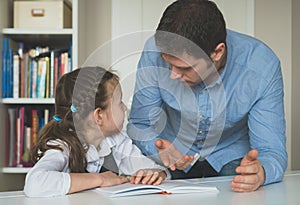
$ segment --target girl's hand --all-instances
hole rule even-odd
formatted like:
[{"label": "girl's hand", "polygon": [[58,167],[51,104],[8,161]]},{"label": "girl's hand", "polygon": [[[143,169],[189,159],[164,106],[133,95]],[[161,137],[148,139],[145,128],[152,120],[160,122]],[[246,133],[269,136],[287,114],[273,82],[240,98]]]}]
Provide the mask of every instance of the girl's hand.
[{"label": "girl's hand", "polygon": [[120,184],[124,183],[129,182],[129,179],[123,176],[119,176],[110,171],[106,171],[108,172],[98,173],[70,173],[71,181],[71,185],[69,190],[69,194],[93,188],[100,187],[106,187]]},{"label": "girl's hand", "polygon": [[106,171],[108,172],[105,172],[98,174],[100,178],[100,187],[106,187],[116,185],[122,184],[130,181],[129,180],[129,179],[123,176],[119,176],[114,173],[110,171]]},{"label": "girl's hand", "polygon": [[160,169],[143,169],[138,171],[134,174],[134,175],[130,177],[130,182],[133,184],[140,184],[138,183],[146,184],[150,184],[157,185],[161,184],[162,181],[166,179],[167,175],[165,171]]}]

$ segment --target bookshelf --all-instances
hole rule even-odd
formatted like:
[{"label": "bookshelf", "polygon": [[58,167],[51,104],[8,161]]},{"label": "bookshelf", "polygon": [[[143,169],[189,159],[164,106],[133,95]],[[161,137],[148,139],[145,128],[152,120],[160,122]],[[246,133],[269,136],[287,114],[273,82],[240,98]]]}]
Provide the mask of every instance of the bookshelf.
[{"label": "bookshelf", "polygon": [[[13,28],[13,4],[14,0],[1,0],[0,5],[0,31],[1,41],[0,46],[1,52],[4,45],[2,39],[4,37],[12,40],[16,42],[22,42],[29,50],[29,47],[43,46],[47,46],[51,49],[55,50],[65,48],[69,48],[69,53],[71,53],[71,61],[72,69],[78,67],[78,0],[65,0],[72,8],[72,27],[70,28],[55,29],[35,28],[28,28],[24,29],[20,28]],[[54,97],[44,98],[43,97],[33,98],[28,96],[16,98],[10,96],[2,98],[2,82],[0,91],[1,95],[0,100],[0,112],[2,115],[0,118],[0,140],[0,191],[4,191],[22,189],[24,184],[24,180],[25,174],[31,169],[27,167],[11,167],[7,166],[8,138],[7,134],[8,124],[8,109],[13,107],[13,108],[21,106],[27,108],[35,107],[48,108],[54,108]],[[0,60],[1,62],[1,82],[3,73],[2,58],[3,53],[2,52]]]}]

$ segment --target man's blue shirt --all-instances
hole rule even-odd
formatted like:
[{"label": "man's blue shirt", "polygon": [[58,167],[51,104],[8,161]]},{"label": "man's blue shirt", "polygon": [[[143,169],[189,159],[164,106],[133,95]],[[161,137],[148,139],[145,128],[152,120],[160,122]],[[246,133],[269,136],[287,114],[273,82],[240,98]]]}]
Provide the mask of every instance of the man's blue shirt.
[{"label": "man's blue shirt", "polygon": [[[158,161],[157,150],[154,143],[157,138],[162,138],[171,141],[183,154],[194,155],[199,152],[201,159],[206,159],[216,171],[220,171],[223,166],[233,160],[243,157],[251,149],[257,149],[259,153],[259,159],[264,167],[266,175],[265,184],[281,181],[287,165],[286,140],[283,95],[283,82],[280,61],[272,51],[262,42],[246,35],[227,30],[226,44],[227,48],[227,62],[218,79],[206,86],[204,83],[193,87],[186,86],[177,80],[171,80],[169,65],[161,57],[153,37],[148,40],[145,47],[138,65],[135,89],[128,126],[129,135],[144,154]],[[188,171],[190,167],[184,170]]]}]

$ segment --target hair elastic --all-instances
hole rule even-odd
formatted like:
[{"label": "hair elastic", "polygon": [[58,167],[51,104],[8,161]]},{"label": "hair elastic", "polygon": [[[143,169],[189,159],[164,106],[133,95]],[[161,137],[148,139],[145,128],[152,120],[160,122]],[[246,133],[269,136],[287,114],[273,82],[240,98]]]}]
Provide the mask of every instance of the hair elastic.
[{"label": "hair elastic", "polygon": [[55,115],[52,117],[54,121],[59,122],[62,120],[62,119],[58,117]]},{"label": "hair elastic", "polygon": [[75,108],[74,104],[71,104],[70,109],[73,113],[75,113],[79,111]]}]

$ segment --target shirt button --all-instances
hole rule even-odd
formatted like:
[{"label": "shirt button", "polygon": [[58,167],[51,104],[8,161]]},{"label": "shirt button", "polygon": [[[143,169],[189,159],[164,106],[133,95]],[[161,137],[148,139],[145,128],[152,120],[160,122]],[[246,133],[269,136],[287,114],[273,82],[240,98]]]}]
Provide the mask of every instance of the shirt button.
[{"label": "shirt button", "polygon": [[201,119],[203,118],[203,115],[199,115],[198,118]]},{"label": "shirt button", "polygon": [[202,134],[203,132],[204,131],[200,130],[199,129],[198,134]]},{"label": "shirt button", "polygon": [[200,139],[199,142],[200,143],[204,143],[204,139]]}]

